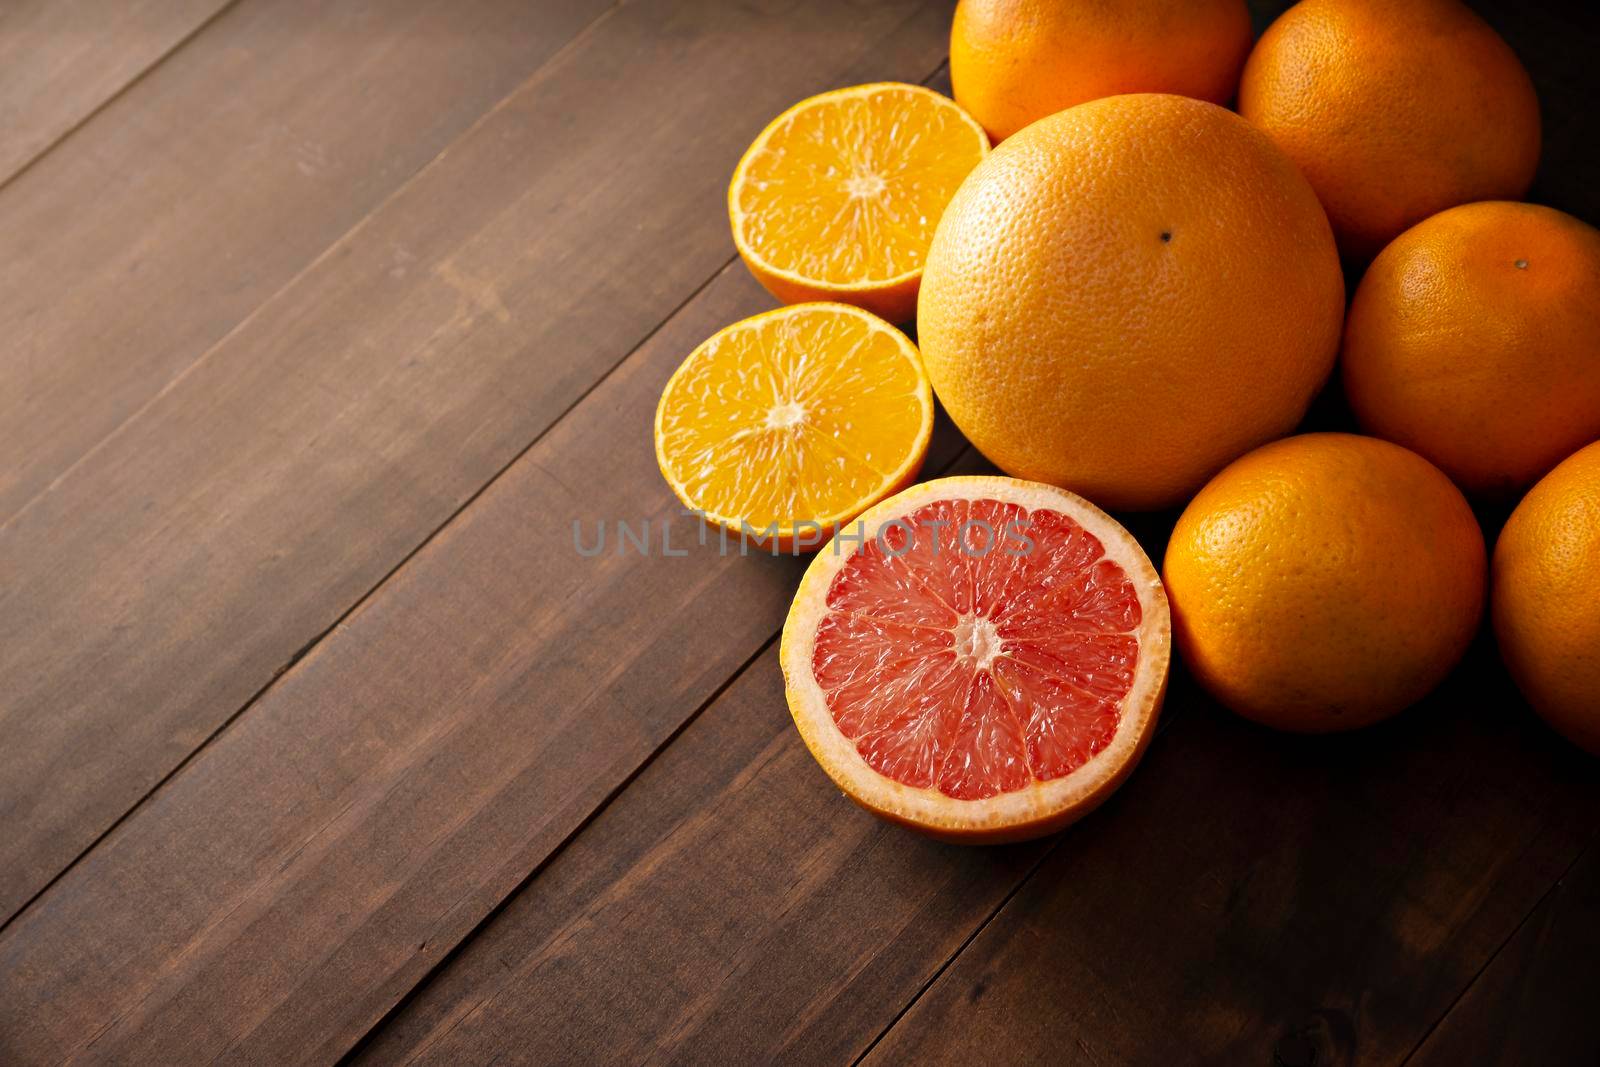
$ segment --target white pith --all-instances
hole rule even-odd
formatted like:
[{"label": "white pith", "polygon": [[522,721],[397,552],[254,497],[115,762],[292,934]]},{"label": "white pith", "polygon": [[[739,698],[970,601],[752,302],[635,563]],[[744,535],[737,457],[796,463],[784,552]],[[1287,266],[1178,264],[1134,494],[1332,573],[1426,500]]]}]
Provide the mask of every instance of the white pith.
[{"label": "white pith", "polygon": [[806,414],[805,408],[798,403],[792,401],[771,408],[767,413],[767,424],[769,428],[779,429],[792,427],[800,424],[804,421]]},{"label": "white pith", "polygon": [[954,630],[954,648],[958,660],[970,663],[976,670],[987,670],[1002,650],[1002,644],[995,623],[980,614],[968,614],[959,619]]},{"label": "white pith", "polygon": [[[1170,617],[1160,578],[1143,550],[1113,519],[1076,495],[1045,485],[996,476],[945,478],[917,485],[871,508],[850,531],[862,533],[862,539],[839,539],[819,553],[806,572],[784,628],[780,655],[791,711],[798,728],[822,767],[846,793],[873,811],[934,831],[956,835],[994,833],[1057,820],[1074,809],[1080,814],[1102,799],[1136,760],[1153,731],[1165,685],[1170,657]],[[1022,789],[979,800],[959,800],[931,788],[912,787],[873,770],[837,726],[811,669],[817,629],[827,612],[826,595],[834,577],[863,543],[870,543],[884,524],[935,500],[994,499],[1031,509],[1048,508],[1069,515],[1102,543],[1107,557],[1120,566],[1134,586],[1140,603],[1139,658],[1133,686],[1121,702],[1119,726],[1109,745],[1069,775],[1046,781],[1033,780]]]},{"label": "white pith", "polygon": [[873,199],[881,196],[887,188],[887,183],[881,175],[870,173],[857,173],[845,181],[847,191],[851,197],[862,199]]}]

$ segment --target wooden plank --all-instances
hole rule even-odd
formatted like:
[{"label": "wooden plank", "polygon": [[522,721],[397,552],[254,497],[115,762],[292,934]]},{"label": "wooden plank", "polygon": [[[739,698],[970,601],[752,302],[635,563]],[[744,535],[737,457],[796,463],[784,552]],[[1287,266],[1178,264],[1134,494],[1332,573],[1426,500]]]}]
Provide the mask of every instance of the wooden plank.
[{"label": "wooden plank", "polygon": [[[765,694],[747,700],[745,688],[762,689],[762,677],[743,679],[469,944],[361,1050],[364,1062],[489,1062],[502,1058],[557,1062],[578,1052],[597,1061],[845,1062],[870,1038],[870,1019],[891,1019],[899,1001],[943,960],[937,946],[958,943],[983,905],[1003,894],[1007,879],[950,882],[942,856],[905,856],[852,832],[865,819],[829,793],[784,724],[780,687],[767,664]],[[1557,843],[1541,841],[1479,885],[1483,899],[1457,929],[1480,955],[1496,937],[1482,931],[1512,921],[1588,821],[1580,813]],[[998,1009],[999,1025],[948,1061],[1101,1062],[1094,1047],[1030,1044],[1029,1014],[1053,996],[1036,985],[1031,998]],[[1259,1062],[1350,1062],[1352,1048],[1335,1012],[1314,1012],[1282,1034]],[[1149,1062],[1188,1062],[1196,1057],[1180,1036]],[[1454,681],[1458,701],[1482,693],[1470,670]],[[1503,810],[1501,827],[1531,832],[1537,822]],[[1472,763],[1497,752],[1499,737],[1455,769],[1470,778]],[[1551,741],[1536,727],[1514,735],[1537,750]],[[1470,839],[1471,849],[1495,845],[1493,825]],[[816,815],[829,800],[848,817],[835,823]],[[1404,804],[1411,788],[1386,781],[1383,789]],[[1180,685],[1173,710],[1200,703]],[[1394,854],[1390,849],[1363,857],[1372,869]],[[1408,758],[1425,761],[1431,747],[1424,737]],[[1493,675],[1492,654],[1480,647],[1480,671]],[[1376,1063],[1404,1050],[1397,1043],[1378,1049]],[[1506,874],[1533,857],[1525,880]],[[1489,689],[1514,705],[1502,678]],[[1410,840],[1428,840],[1426,827],[1412,826]],[[1304,868],[1339,862],[1327,854]],[[1138,1055],[1103,1062],[1147,1062]],[[984,998],[981,980],[968,995]],[[797,787],[804,772],[813,788]]]},{"label": "wooden plank", "polygon": [[1087,1063],[1183,1062],[1361,1064],[1397,1063],[1410,1051],[1590,839],[1600,807],[1600,788],[1586,762],[1524,711],[1485,641],[1439,694],[1390,724],[1346,737],[1294,738],[1255,728],[1217,709],[1195,707],[1171,730],[1171,743],[1152,753],[1117,808],[1078,825],[1020,891],[889,1032],[867,1063],[964,1063],[1007,1043],[1022,1060],[1069,1048]]},{"label": "wooden plank", "polygon": [[[661,1],[624,5],[528,83],[0,532],[0,597],[0,727],[11,740],[0,752],[0,803],[10,831],[0,841],[0,901],[10,913],[90,844],[488,482],[731,255],[722,197],[727,176],[750,136],[793,98],[827,85],[873,78],[924,78],[942,57],[949,4],[914,0],[860,7],[851,3],[725,5]],[[647,466],[651,402],[635,422],[601,424],[583,450],[624,451]],[[513,541],[559,505],[521,515],[505,535]],[[621,517],[637,513],[637,496],[615,500]]]},{"label": "wooden plank", "polygon": [[[0,193],[0,226],[7,252],[0,265],[0,453],[0,522],[10,518],[179,375],[610,5],[612,0],[471,0],[445,5],[420,0],[243,0]],[[95,4],[116,20],[155,10],[145,4]],[[75,2],[80,36],[91,17]]]},{"label": "wooden plank", "polygon": [[[778,629],[805,560],[720,554],[714,535],[704,547],[661,481],[645,441],[659,390],[686,351],[716,328],[771,302],[736,264],[703,291],[229,728],[0,934],[0,1026],[10,1062],[29,1063],[84,1051],[119,1062],[169,1062],[222,1055],[279,1061],[329,1060],[343,1053],[543,861]],[[598,520],[653,524],[653,556],[618,550],[614,528],[603,556],[577,554],[573,523],[590,537]],[[930,461],[937,470],[961,445],[942,419]],[[688,555],[662,556],[661,522],[674,519],[672,549]],[[930,21],[923,60],[942,48]]]},{"label": "wooden plank", "polygon": [[1600,858],[1592,842],[1580,860],[1546,897],[1408,1062],[1419,1067],[1454,1067],[1461,1064],[1493,1065],[1600,1064],[1600,1031],[1594,1020],[1595,991],[1600,989]]},{"label": "wooden plank", "polygon": [[94,112],[189,39],[231,0],[122,0],[116,4],[98,0],[11,0],[0,8],[0,187],[83,123]]},{"label": "wooden plank", "polygon": [[[561,1062],[581,1033],[583,1058],[593,1062],[848,1063],[862,1055],[897,1013],[1023,881],[1057,839],[992,850],[943,845],[889,826],[849,802],[818,769],[789,721],[774,648],[769,648],[616,798],[361,1045],[357,1063],[482,1063],[504,1056],[534,1062]],[[1147,549],[1159,555],[1169,521],[1146,515],[1133,523]],[[1180,707],[1200,699],[1190,679],[1175,678],[1171,699]],[[968,447],[950,473],[994,472]],[[1171,714],[1163,720],[1152,749],[1163,746]]]},{"label": "wooden plank", "polygon": [[539,1062],[649,1063],[850,1063],[1043,855],[1044,843],[988,850],[939,844],[882,823],[846,800],[815,765],[788,718],[775,648],[770,648],[362,1049],[356,1063],[488,1063],[500,1058]]}]

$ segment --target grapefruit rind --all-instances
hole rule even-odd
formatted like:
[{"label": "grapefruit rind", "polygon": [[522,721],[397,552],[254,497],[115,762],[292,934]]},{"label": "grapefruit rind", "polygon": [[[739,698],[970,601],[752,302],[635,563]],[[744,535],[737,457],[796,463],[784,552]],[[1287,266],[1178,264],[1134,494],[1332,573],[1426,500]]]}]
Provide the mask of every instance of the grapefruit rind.
[{"label": "grapefruit rind", "polygon": [[783,629],[779,653],[788,705],[799,733],[819,765],[851,800],[881,817],[938,838],[965,843],[1000,843],[1042,836],[1067,826],[1102,803],[1132,771],[1152,738],[1165,693],[1171,653],[1170,612],[1158,572],[1137,542],[1114,519],[1076,494],[1047,485],[999,476],[961,476],[934,480],[911,487],[864,512],[853,529],[869,544],[885,524],[933,501],[995,499],[1029,508],[1050,508],[1070,517],[1101,542],[1106,556],[1120,567],[1137,592],[1142,618],[1137,633],[1140,649],[1134,684],[1121,703],[1119,727],[1110,744],[1068,775],[979,800],[959,800],[931,788],[917,788],[887,777],[871,767],[835,723],[812,667],[817,630],[828,613],[827,595],[834,578],[860,547],[861,541],[841,539],[813,559],[799,587]]},{"label": "grapefruit rind", "polygon": [[[675,496],[689,510],[733,536],[787,554],[798,548],[812,552],[825,545],[842,524],[851,521],[872,505],[909,485],[921,470],[931,439],[934,411],[932,388],[917,348],[902,331],[872,313],[848,304],[820,301],[778,307],[728,325],[697,346],[676,369],[664,387],[654,418],[654,440],[658,467]],[[916,374],[920,420],[916,436],[910,443],[905,456],[883,479],[881,485],[846,505],[823,515],[797,516],[787,522],[778,522],[776,539],[749,534],[748,528],[764,532],[772,528],[768,523],[749,523],[749,516],[730,515],[709,508],[692,497],[666,449],[664,419],[674,387],[706,349],[731,331],[759,328],[786,318],[814,313],[819,309],[839,313],[861,320],[868,328],[891,337]]]}]

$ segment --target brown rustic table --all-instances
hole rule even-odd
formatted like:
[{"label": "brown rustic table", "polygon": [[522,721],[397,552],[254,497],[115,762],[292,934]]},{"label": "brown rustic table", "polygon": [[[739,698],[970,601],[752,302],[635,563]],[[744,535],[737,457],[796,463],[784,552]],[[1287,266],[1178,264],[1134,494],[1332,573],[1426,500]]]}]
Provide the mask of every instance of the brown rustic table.
[{"label": "brown rustic table", "polygon": [[[1300,740],[1253,728],[1210,704],[1180,672],[1146,763],[1106,808],[1054,840],[985,851],[938,845],[876,822],[832,790],[788,724],[774,642],[803,560],[731,556],[694,544],[653,464],[649,425],[660,387],[685,352],[719,326],[771,304],[734,259],[721,198],[736,157],[766,120],[803,94],[865,80],[942,81],[949,3],[917,0],[7,0],[0,16],[0,1063],[393,1062],[692,1063],[1589,1064],[1599,1063],[1600,772],[1519,702],[1485,636],[1441,692],[1392,723],[1353,736]],[[1524,57],[1543,95],[1547,144],[1535,198],[1600,223],[1600,30],[1593,7],[1485,1],[1480,7]],[[580,555],[573,533],[652,521],[652,551]],[[981,470],[981,461],[943,424],[928,470]],[[1133,520],[1155,555],[1172,516]],[[1343,425],[1339,397],[1327,397],[1312,423]],[[687,554],[661,552],[663,521]]]}]

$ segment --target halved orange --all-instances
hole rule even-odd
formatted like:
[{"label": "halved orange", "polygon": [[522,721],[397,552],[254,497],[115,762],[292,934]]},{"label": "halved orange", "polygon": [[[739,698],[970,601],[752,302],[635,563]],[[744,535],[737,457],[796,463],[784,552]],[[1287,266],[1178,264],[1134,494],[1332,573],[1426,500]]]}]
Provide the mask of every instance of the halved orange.
[{"label": "halved orange", "polygon": [[690,354],[666,384],[655,417],[655,444],[660,469],[679,500],[714,524],[780,550],[815,549],[841,524],[912,481],[925,457],[932,429],[933,395],[917,349],[901,331],[863,310],[843,304],[810,302],[759,314],[719,331]]},{"label": "halved orange", "polygon": [[833,299],[868,309],[895,323],[913,318],[921,273],[933,232],[956,188],[990,149],[984,129],[952,100],[924,87],[897,83],[877,83],[832,91],[804,100],[783,113],[762,131],[737,165],[729,190],[730,221],[737,250],[755,277],[783,303]]},{"label": "halved orange", "polygon": [[1055,831],[1093,809],[1126,778],[1152,737],[1165,689],[1170,655],[1170,617],[1160,578],[1142,548],[1115,520],[1068,490],[1002,477],[955,477],[919,484],[875,506],[809,565],[784,627],[780,656],[791,714],[812,755],[846,795],[878,815],[941,838],[978,843],[1019,840]]}]

